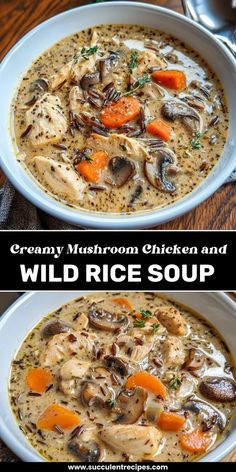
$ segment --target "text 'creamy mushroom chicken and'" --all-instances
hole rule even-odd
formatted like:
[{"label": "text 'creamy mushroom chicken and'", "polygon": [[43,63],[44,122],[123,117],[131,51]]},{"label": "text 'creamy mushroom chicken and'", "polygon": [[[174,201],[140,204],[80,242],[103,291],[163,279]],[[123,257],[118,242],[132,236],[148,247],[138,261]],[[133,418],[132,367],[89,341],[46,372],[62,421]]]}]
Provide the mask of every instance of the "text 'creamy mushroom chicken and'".
[{"label": "text 'creamy mushroom chicken and'", "polygon": [[102,212],[123,213],[152,209],[168,205],[192,191],[209,173],[220,158],[226,139],[228,127],[228,113],[223,90],[216,76],[197,54],[176,39],[152,29],[129,25],[105,25],[86,30],[64,39],[52,47],[36,60],[23,78],[13,105],[14,123],[14,136],[18,158],[34,176],[46,192],[65,204],[77,208]]},{"label": "text 'creamy mushroom chicken and'", "polygon": [[49,314],[27,336],[12,363],[10,378],[10,397],[12,406],[21,430],[38,452],[51,461],[187,461],[197,460],[223,440],[235,409],[236,391],[233,360],[228,348],[218,332],[201,317],[187,308],[155,293],[100,293],[78,298]]}]

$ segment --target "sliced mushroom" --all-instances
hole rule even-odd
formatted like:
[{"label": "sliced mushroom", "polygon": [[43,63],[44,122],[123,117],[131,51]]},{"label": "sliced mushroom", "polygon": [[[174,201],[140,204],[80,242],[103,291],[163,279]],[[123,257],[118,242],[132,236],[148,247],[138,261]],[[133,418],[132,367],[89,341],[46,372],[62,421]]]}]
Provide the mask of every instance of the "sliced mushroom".
[{"label": "sliced mushroom", "polygon": [[129,368],[128,363],[119,357],[113,356],[105,356],[104,359],[105,366],[109,369],[113,370],[114,371],[123,377],[129,374]]},{"label": "sliced mushroom", "polygon": [[128,159],[127,157],[121,156],[116,156],[112,158],[111,158],[109,162],[108,167],[111,173],[112,179],[112,184],[118,188],[122,187],[134,174],[135,170],[135,166],[133,162]]},{"label": "sliced mushroom", "polygon": [[212,427],[215,423],[216,424],[221,432],[224,429],[225,425],[225,420],[223,416],[214,408],[205,402],[197,399],[192,398],[187,401],[183,406],[183,410],[192,412],[198,415],[200,415],[204,423],[207,424]]},{"label": "sliced mushroom", "polygon": [[99,64],[100,72],[100,78],[102,83],[105,84],[109,83],[110,79],[110,75],[111,69],[115,67],[117,64],[119,56],[119,53],[117,52],[111,52],[109,56],[107,58],[100,60]]},{"label": "sliced mushroom", "polygon": [[98,71],[91,73],[84,74],[80,81],[81,88],[86,91],[87,90],[92,86],[98,84],[100,80],[100,74]]},{"label": "sliced mushroom", "polygon": [[93,406],[97,406],[102,407],[106,406],[108,401],[114,399],[114,393],[112,389],[108,387],[105,383],[101,384],[94,381],[86,381],[82,383],[80,395],[80,400],[83,405],[86,405],[90,407]]},{"label": "sliced mushroom", "polygon": [[125,329],[128,327],[129,321],[127,316],[123,314],[119,314],[111,313],[107,311],[102,309],[100,310],[94,310],[96,309],[92,310],[88,313],[88,317],[90,324],[98,329],[113,332],[117,331],[121,329]]},{"label": "sliced mushroom", "polygon": [[200,391],[203,396],[213,401],[218,402],[230,402],[236,400],[236,383],[230,379],[219,377],[210,377],[206,380],[204,380],[200,383],[199,388]]},{"label": "sliced mushroom", "polygon": [[163,105],[161,111],[163,116],[169,120],[174,121],[178,119],[181,120],[188,130],[193,134],[200,132],[202,132],[203,128],[203,121],[201,116],[195,109],[191,107],[188,104],[178,101],[171,100],[173,101],[169,101]]},{"label": "sliced mushroom", "polygon": [[155,150],[155,158],[153,162],[149,162],[145,161],[144,167],[144,171],[147,178],[151,185],[160,190],[165,192],[172,193],[176,191],[176,185],[167,178],[167,170],[169,166],[175,164],[176,158],[174,152],[167,148],[163,148]]},{"label": "sliced mushroom", "polygon": [[49,91],[48,90],[48,83],[47,79],[43,78],[40,78],[36,80],[31,84],[30,90],[32,91],[45,92]]},{"label": "sliced mushroom", "polygon": [[121,424],[132,424],[136,422],[140,417],[144,411],[145,405],[147,398],[147,393],[143,388],[137,387],[132,390],[122,391],[119,395],[117,399],[115,410],[118,415],[115,422]]},{"label": "sliced mushroom", "polygon": [[53,321],[48,322],[43,328],[42,331],[42,336],[45,337],[50,337],[60,333],[64,333],[69,331],[70,329],[70,327],[65,323],[61,321],[57,320]]},{"label": "sliced mushroom", "polygon": [[206,357],[203,352],[198,349],[193,348],[189,350],[188,357],[184,365],[184,368],[190,371],[194,371],[200,369],[203,365]]},{"label": "sliced mushroom", "polygon": [[77,457],[83,462],[96,462],[98,461],[101,454],[101,451],[99,446],[97,442],[93,441],[83,441],[80,439],[74,439],[73,441],[69,442],[68,447],[69,451]]}]

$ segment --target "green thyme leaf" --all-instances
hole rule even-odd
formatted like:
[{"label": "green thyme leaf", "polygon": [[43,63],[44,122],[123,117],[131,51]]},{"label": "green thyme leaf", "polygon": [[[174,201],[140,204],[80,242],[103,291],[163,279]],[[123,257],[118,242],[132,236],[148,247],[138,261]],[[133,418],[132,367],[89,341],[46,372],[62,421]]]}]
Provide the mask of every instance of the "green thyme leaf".
[{"label": "green thyme leaf", "polygon": [[141,310],[140,313],[142,316],[142,318],[146,318],[145,319],[153,317],[152,316],[152,315],[151,311],[147,310]]},{"label": "green thyme leaf", "polygon": [[93,160],[93,159],[90,153],[86,152],[83,154],[83,160],[87,160],[86,161],[91,163]]},{"label": "green thyme leaf", "polygon": [[116,404],[116,400],[114,399],[108,399],[106,403],[107,403],[110,408],[113,408]]},{"label": "green thyme leaf", "polygon": [[141,319],[136,319],[134,322],[134,327],[138,327],[141,328],[145,327],[145,321]]},{"label": "green thyme leaf", "polygon": [[181,384],[182,383],[180,379],[178,377],[174,377],[170,382],[169,384],[171,388],[171,389],[175,390],[178,389],[178,388]]},{"label": "green thyme leaf", "polygon": [[96,53],[98,49],[98,46],[96,45],[92,47],[87,49],[84,46],[81,50],[81,53],[79,54],[75,54],[73,57],[74,62],[77,63],[81,55],[85,60],[88,60],[90,56]]},{"label": "green thyme leaf", "polygon": [[151,81],[150,77],[150,73],[149,75],[148,73],[143,76],[138,78],[137,78],[136,82],[135,82],[130,90],[124,93],[124,97],[125,96],[131,95],[139,89],[144,87],[145,84],[150,82]]},{"label": "green thyme leaf", "polygon": [[155,332],[159,329],[160,325],[161,324],[155,323],[151,325],[152,328],[154,333],[157,333]]},{"label": "green thyme leaf", "polygon": [[132,74],[133,68],[134,70],[137,66],[138,53],[137,51],[133,51],[131,54],[131,58],[129,64],[129,69]]},{"label": "green thyme leaf", "polygon": [[196,134],[196,138],[193,138],[190,143],[193,149],[200,149],[202,145],[201,146],[201,142],[202,136],[203,136],[201,132],[199,132]]}]

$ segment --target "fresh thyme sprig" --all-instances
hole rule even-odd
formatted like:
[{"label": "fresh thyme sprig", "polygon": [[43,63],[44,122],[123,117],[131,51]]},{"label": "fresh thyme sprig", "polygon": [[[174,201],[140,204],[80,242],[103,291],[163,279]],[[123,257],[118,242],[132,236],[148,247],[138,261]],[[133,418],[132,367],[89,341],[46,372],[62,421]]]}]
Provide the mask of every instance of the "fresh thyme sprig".
[{"label": "fresh thyme sprig", "polygon": [[154,333],[156,333],[160,326],[161,325],[157,323],[153,323],[151,326],[153,330]]},{"label": "fresh thyme sprig", "polygon": [[199,132],[196,134],[196,138],[193,138],[190,143],[193,149],[200,149],[202,145],[201,142],[202,136],[203,136],[201,132]]},{"label": "fresh thyme sprig", "polygon": [[96,45],[92,47],[87,49],[84,46],[81,50],[81,53],[75,54],[73,57],[74,62],[77,63],[81,55],[85,60],[89,60],[89,57],[97,52],[98,48],[98,46]]},{"label": "fresh thyme sprig", "polygon": [[116,404],[116,400],[114,399],[108,399],[106,403],[107,403],[110,408],[113,408]]},{"label": "fresh thyme sprig", "polygon": [[148,83],[151,81],[150,76],[151,75],[147,73],[141,77],[137,78],[137,79],[130,90],[124,93],[124,96],[128,96],[131,95],[139,89],[144,87],[146,83]]},{"label": "fresh thyme sprig", "polygon": [[141,328],[145,327],[145,321],[141,319],[136,319],[134,322],[134,327],[138,327]]},{"label": "fresh thyme sprig", "polygon": [[138,53],[137,51],[133,51],[131,54],[131,56],[129,64],[129,69],[132,74],[133,68],[134,70],[137,66]]},{"label": "fresh thyme sprig", "polygon": [[178,377],[174,377],[170,382],[169,384],[170,384],[171,389],[175,390],[179,389],[177,388],[180,387],[181,383],[182,383],[180,379]]},{"label": "fresh thyme sprig", "polygon": [[141,310],[140,313],[142,317],[142,318],[147,319],[152,317],[152,315],[151,311],[147,310]]}]

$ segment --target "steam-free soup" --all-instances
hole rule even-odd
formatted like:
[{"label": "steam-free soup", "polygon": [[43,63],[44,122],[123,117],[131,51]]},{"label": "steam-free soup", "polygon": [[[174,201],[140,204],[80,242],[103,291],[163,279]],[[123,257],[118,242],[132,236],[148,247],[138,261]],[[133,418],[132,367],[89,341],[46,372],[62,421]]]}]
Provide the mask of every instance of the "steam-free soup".
[{"label": "steam-free soup", "polygon": [[18,158],[46,192],[63,203],[73,207],[92,211],[124,214],[158,208],[168,205],[192,192],[208,175],[219,159],[226,141],[228,126],[228,113],[223,90],[217,77],[197,53],[175,38],[156,30],[133,25],[104,25],[83,31],[63,39],[40,56],[32,65],[23,78],[13,105],[14,123],[14,135]]},{"label": "steam-free soup", "polygon": [[109,461],[196,461],[223,440],[235,409],[236,390],[233,362],[228,348],[218,332],[196,313],[154,293],[140,293],[100,293],[78,298],[62,306],[46,317],[31,331],[23,342],[12,364],[10,379],[10,397],[13,410],[20,428],[37,451],[50,461],[79,461],[86,462]]}]

